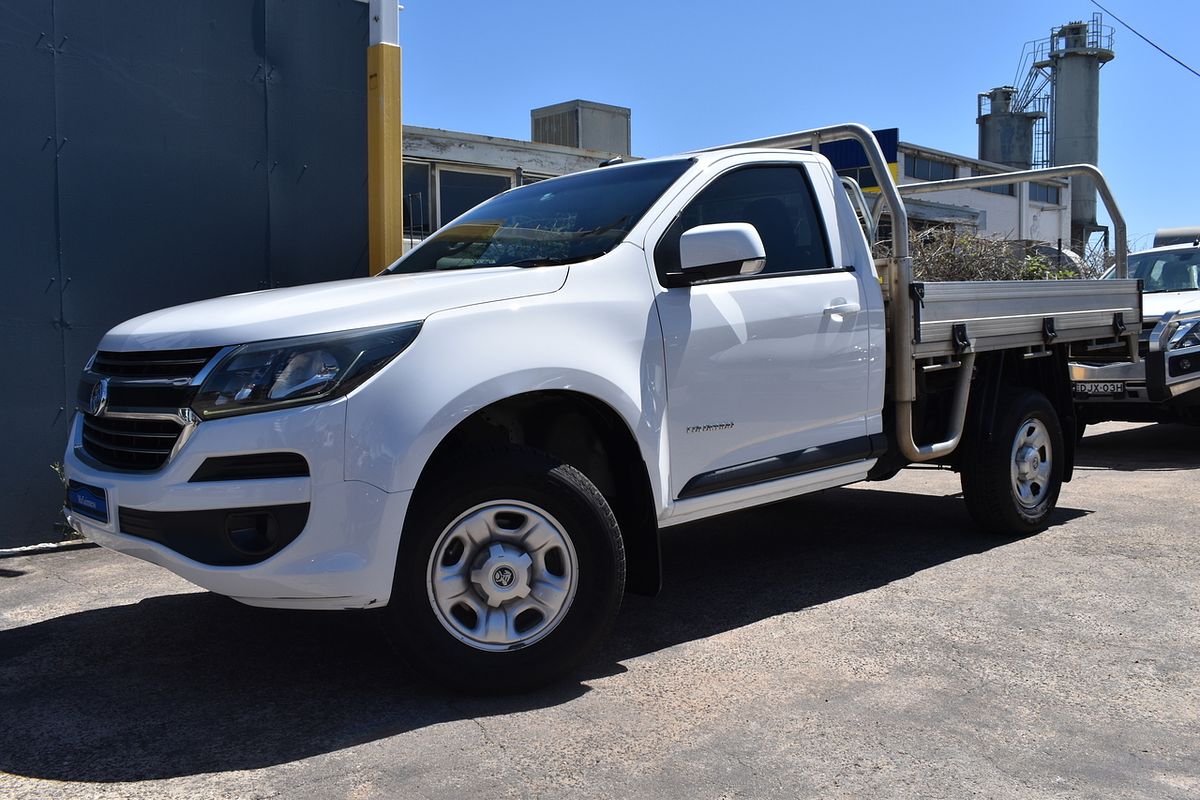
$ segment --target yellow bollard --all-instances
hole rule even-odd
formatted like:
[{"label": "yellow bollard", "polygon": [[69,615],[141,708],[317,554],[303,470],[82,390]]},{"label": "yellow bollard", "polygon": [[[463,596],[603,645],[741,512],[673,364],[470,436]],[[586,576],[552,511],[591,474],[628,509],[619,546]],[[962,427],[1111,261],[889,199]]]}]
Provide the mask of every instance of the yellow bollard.
[{"label": "yellow bollard", "polygon": [[398,7],[393,0],[371,0],[370,45],[367,52],[367,145],[368,163],[369,273],[374,276],[403,255],[403,222],[402,77],[401,49],[398,43]]}]

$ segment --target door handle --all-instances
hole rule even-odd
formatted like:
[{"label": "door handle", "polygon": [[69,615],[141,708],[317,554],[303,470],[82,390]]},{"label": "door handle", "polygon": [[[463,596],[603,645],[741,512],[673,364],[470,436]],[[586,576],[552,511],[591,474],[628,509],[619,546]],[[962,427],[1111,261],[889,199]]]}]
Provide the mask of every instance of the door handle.
[{"label": "door handle", "polygon": [[845,315],[858,313],[861,309],[860,303],[854,302],[847,302],[838,304],[831,304],[824,309],[825,315]]}]

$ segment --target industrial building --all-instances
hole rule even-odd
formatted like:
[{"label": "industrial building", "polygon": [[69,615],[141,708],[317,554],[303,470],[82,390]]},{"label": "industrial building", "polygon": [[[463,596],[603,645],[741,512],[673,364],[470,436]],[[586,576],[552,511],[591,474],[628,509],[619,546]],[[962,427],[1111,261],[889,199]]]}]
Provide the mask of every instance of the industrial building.
[{"label": "industrial building", "polygon": [[[588,109],[592,114],[575,114],[578,127],[569,139],[543,124],[546,108],[531,111],[531,141],[409,126],[404,127],[405,245],[410,246],[472,206],[508,188],[588,168],[614,157],[630,158],[629,109],[577,100],[548,108],[573,112]],[[1070,236],[1071,204],[1067,181],[1053,181],[1042,184],[952,190],[922,199],[906,199],[911,220],[919,227],[950,226],[985,236],[1065,245]],[[894,177],[901,183],[1003,173],[1016,167],[899,140],[898,128],[875,131],[885,151]],[[828,142],[820,149],[840,175],[855,178],[869,195],[876,183],[856,142]],[[595,149],[586,149],[559,143],[552,140],[590,143]]]},{"label": "industrial building", "polygon": [[[932,222],[954,222],[984,236],[1066,245],[1070,235],[1070,197],[1067,180],[1028,184],[1016,184],[978,189],[959,189],[927,196],[934,199],[906,198],[910,219]],[[900,142],[900,184],[937,179],[941,176],[956,178],[1003,173],[1013,168],[1002,164],[950,153],[916,144]]]},{"label": "industrial building", "polygon": [[[405,244],[411,246],[470,207],[502,191],[542,179],[592,167],[615,156],[629,158],[628,137],[623,140],[600,139],[609,150],[590,150],[539,141],[522,141],[475,134],[406,126],[404,130]],[[1071,201],[1066,180],[1040,184],[952,190],[923,199],[910,198],[905,201],[915,227],[950,226],[984,236],[1068,246],[1071,229]],[[899,130],[876,130],[895,178],[901,183],[1003,173],[1014,167],[899,140]],[[869,195],[876,183],[856,142],[836,142],[823,145],[821,150],[839,174],[856,179]],[[617,114],[629,120],[630,110],[609,106]],[[591,133],[585,121],[583,134]],[[535,121],[534,136],[540,132]]]},{"label": "industrial building", "polygon": [[405,125],[403,137],[404,164],[403,173],[405,246],[411,246],[429,233],[485,199],[513,187],[593,167],[611,158],[631,158],[630,109],[579,100],[531,110],[531,141],[526,141]]},{"label": "industrial building", "polygon": [[[1030,185],[1014,184],[983,189],[957,189],[926,196],[931,199],[908,197],[905,202],[912,228],[951,227],[983,236],[1067,246],[1070,234],[1070,198],[1067,181],[1049,181]],[[874,131],[882,146],[894,179],[900,184],[997,174],[1014,170],[1013,166],[957,154],[900,140],[899,129],[894,128]],[[821,153],[827,157],[838,174],[856,180],[870,198],[877,184],[867,165],[861,147],[852,142],[835,142],[822,145]]]}]

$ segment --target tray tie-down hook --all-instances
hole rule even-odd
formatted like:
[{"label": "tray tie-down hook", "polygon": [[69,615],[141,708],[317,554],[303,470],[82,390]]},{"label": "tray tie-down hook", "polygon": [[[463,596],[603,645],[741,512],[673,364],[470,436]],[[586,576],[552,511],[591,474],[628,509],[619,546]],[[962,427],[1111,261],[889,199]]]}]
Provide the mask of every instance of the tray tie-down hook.
[{"label": "tray tie-down hook", "polygon": [[1048,317],[1043,319],[1042,324],[1042,335],[1045,343],[1050,344],[1058,335],[1055,329],[1054,317]]},{"label": "tray tie-down hook", "polygon": [[960,353],[970,348],[971,344],[965,323],[955,323],[952,327],[952,343],[956,353]]}]

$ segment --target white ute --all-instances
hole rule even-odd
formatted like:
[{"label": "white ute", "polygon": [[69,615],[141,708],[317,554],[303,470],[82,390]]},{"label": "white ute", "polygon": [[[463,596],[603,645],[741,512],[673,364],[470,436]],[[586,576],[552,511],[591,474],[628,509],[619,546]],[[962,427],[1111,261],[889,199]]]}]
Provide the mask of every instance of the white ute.
[{"label": "white ute", "polygon": [[[1128,324],[1132,358],[1142,307],[1135,280],[913,284],[904,207],[873,134],[861,125],[843,125],[672,157],[610,166],[513,189],[473,209],[432,235],[378,277],[259,292],[205,301],[144,315],[110,330],[85,370],[66,454],[69,519],[94,542],[165,567],[198,585],[251,605],[313,609],[378,608],[391,637],[414,664],[436,680],[474,691],[512,691],[545,683],[570,669],[606,634],[625,591],[657,591],[659,528],[864,480],[887,478],[911,462],[936,461],[960,471],[967,507],[983,529],[1007,537],[1043,529],[1072,470],[1074,424],[1066,345],[1113,338],[1114,316]],[[849,137],[863,144],[893,221],[894,257],[874,262],[849,194],[821,155],[789,148]],[[1005,173],[1003,183],[1043,173]]]},{"label": "white ute", "polygon": [[[1129,363],[1118,343],[1078,343],[1073,346],[1071,372],[1077,399],[1080,426],[1112,420],[1140,422],[1179,422],[1200,425],[1200,230],[1188,241],[1141,251],[1128,256],[1128,277],[1143,281],[1144,311],[1139,344],[1140,360]],[[1105,278],[1115,278],[1115,268]]]}]

